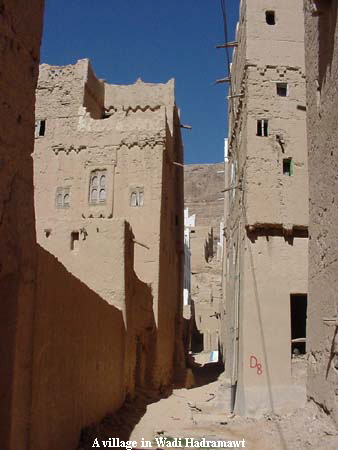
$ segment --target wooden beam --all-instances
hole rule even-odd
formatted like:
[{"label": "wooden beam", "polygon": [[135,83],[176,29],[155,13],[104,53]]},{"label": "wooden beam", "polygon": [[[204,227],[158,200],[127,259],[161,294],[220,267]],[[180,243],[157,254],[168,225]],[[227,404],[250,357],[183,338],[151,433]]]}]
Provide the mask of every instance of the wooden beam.
[{"label": "wooden beam", "polygon": [[182,128],[191,130],[192,128],[192,126],[188,125],[180,124],[181,129]]},{"label": "wooden beam", "polygon": [[238,41],[230,41],[232,42],[228,42],[224,44],[218,45],[217,44],[216,48],[227,48],[234,47],[238,46]]},{"label": "wooden beam", "polygon": [[224,77],[226,78],[219,79],[214,82],[214,84],[218,84],[222,83],[231,82],[231,78],[229,77]]},{"label": "wooden beam", "polygon": [[177,162],[173,162],[171,163],[180,167],[183,167],[184,169],[184,164],[182,164]]},{"label": "wooden beam", "polygon": [[306,343],[306,338],[294,338],[296,339],[292,339],[291,342],[294,343]]},{"label": "wooden beam", "polygon": [[334,326],[338,327],[338,317],[334,317],[330,318],[323,318],[323,322],[327,325],[330,326]]},{"label": "wooden beam", "polygon": [[236,94],[227,96],[228,99],[235,98],[243,97],[244,95],[244,93],[240,93],[242,94]]},{"label": "wooden beam", "polygon": [[238,189],[236,188],[241,189],[242,186],[240,184],[232,187],[229,187],[225,189],[220,191],[222,193],[227,192],[231,190]]},{"label": "wooden beam", "polygon": [[143,247],[149,250],[151,250],[149,249],[151,248],[146,245],[134,239],[133,240],[134,243]]}]

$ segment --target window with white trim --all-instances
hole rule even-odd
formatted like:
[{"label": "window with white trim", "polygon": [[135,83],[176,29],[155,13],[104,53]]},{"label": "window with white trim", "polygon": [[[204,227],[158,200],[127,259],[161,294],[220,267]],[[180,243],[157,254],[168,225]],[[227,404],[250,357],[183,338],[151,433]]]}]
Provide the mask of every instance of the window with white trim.
[{"label": "window with white trim", "polygon": [[55,202],[57,208],[69,208],[70,206],[70,187],[58,187],[56,191],[56,195]]},{"label": "window with white trim", "polygon": [[106,201],[106,185],[107,173],[106,168],[102,170],[96,170],[92,171],[90,176],[89,195],[89,204],[104,204]]},{"label": "window with white trim", "polygon": [[144,204],[144,189],[142,188],[135,188],[131,191],[130,198],[130,206],[135,207],[142,207]]},{"label": "window with white trim", "polygon": [[46,120],[39,120],[35,122],[35,138],[40,137],[45,135],[46,125]]},{"label": "window with white trim", "polygon": [[268,132],[268,120],[266,119],[261,119],[257,120],[257,136],[266,137],[269,135]]},{"label": "window with white trim", "polygon": [[283,97],[287,97],[288,95],[288,84],[284,82],[278,82],[277,81],[276,86],[277,95]]}]

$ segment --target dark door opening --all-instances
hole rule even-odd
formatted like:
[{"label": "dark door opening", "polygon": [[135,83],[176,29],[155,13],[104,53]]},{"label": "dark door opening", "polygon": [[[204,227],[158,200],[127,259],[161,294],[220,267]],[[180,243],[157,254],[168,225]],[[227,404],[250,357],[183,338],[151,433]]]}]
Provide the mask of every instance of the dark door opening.
[{"label": "dark door opening", "polygon": [[198,330],[196,326],[195,325],[192,334],[191,345],[191,349],[192,353],[198,353],[203,352],[204,346],[204,344],[203,333],[202,333]]},{"label": "dark door opening", "polygon": [[291,324],[291,354],[306,354],[306,332],[307,310],[307,294],[291,294],[290,297]]}]

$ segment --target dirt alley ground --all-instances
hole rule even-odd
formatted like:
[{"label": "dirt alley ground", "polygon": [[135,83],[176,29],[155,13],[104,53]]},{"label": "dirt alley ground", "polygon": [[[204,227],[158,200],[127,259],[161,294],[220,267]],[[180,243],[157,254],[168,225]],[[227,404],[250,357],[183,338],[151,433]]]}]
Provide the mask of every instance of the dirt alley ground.
[{"label": "dirt alley ground", "polygon": [[[104,419],[100,424],[86,430],[83,435],[78,449],[85,450],[91,448],[96,436],[100,440],[116,437],[125,440],[134,440],[141,443],[141,438],[153,442],[152,447],[157,448],[154,437],[183,438],[191,437],[198,440],[204,438],[210,440],[245,440],[245,448],[249,450],[305,450],[309,449],[324,450],[338,450],[338,429],[325,413],[312,402],[306,402],[304,407],[283,416],[267,415],[260,419],[250,419],[237,416],[231,416],[228,411],[230,392],[223,373],[219,373],[219,368],[214,364],[206,363],[193,372],[200,386],[189,389],[175,389],[165,398],[159,398],[154,394],[140,391],[137,399],[133,403],[127,404],[115,415]],[[301,381],[305,384],[306,360],[298,362]]]}]

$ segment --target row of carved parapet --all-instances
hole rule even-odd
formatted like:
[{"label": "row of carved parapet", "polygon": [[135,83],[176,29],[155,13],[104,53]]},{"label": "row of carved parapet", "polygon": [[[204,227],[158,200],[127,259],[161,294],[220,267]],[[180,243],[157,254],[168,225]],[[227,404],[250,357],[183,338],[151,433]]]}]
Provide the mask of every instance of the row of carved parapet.
[{"label": "row of carved parapet", "polygon": [[135,112],[140,111],[145,112],[148,110],[153,111],[153,112],[160,109],[162,105],[152,105],[146,104],[148,105],[124,106],[126,105],[110,106],[105,111],[105,117],[109,117],[113,115],[117,112],[118,112],[122,111],[126,113],[126,115],[130,112]]},{"label": "row of carved parapet", "polygon": [[[115,151],[124,147],[130,148],[134,147],[143,148],[148,147],[153,148],[158,145],[165,146],[165,138],[166,137],[162,136],[155,135],[151,137],[144,137],[126,138],[121,140],[119,144],[111,146]],[[69,154],[73,151],[78,154],[83,150],[89,149],[87,145],[76,145],[72,144],[68,145],[64,144],[58,144],[51,147],[53,152],[57,155],[61,152],[66,152],[64,153]]]}]

